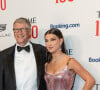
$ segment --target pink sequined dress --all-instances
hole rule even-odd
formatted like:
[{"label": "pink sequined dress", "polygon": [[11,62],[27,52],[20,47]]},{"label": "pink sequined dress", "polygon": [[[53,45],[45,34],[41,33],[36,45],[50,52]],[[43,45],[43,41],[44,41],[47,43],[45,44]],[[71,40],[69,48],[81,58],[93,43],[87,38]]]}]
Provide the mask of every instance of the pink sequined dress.
[{"label": "pink sequined dress", "polygon": [[74,81],[75,76],[75,72],[72,71],[67,68],[67,65],[64,69],[57,73],[52,75],[52,74],[47,73],[45,69],[45,76],[44,77],[46,81],[47,86],[47,90],[72,90],[72,88]]}]

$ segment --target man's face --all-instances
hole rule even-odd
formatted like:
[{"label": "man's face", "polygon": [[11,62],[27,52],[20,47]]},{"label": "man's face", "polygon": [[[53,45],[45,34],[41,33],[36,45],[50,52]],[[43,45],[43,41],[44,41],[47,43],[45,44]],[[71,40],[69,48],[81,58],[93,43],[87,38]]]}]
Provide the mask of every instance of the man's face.
[{"label": "man's face", "polygon": [[29,30],[28,26],[24,23],[15,23],[13,26],[14,31],[13,29],[14,32],[14,36],[16,40],[16,41],[19,45],[24,46],[28,41],[31,34],[31,30]]}]

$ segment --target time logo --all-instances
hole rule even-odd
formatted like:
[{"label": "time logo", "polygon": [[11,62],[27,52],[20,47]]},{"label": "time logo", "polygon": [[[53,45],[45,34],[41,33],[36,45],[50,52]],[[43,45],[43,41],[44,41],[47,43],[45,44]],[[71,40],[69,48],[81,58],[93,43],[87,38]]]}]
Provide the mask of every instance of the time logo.
[{"label": "time logo", "polygon": [[71,2],[75,0],[56,0],[56,3],[60,3]]},{"label": "time logo", "polygon": [[2,10],[6,10],[6,0],[0,0],[0,9]]}]

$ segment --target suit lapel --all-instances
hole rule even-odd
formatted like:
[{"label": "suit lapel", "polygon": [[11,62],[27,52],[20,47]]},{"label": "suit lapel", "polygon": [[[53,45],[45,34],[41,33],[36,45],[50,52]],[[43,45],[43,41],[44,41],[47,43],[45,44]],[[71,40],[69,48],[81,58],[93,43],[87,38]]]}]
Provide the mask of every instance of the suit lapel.
[{"label": "suit lapel", "polygon": [[41,69],[40,64],[41,66],[39,59],[39,54],[40,54],[38,50],[38,45],[36,45],[32,43],[31,42],[33,49],[33,50],[35,57],[37,69],[37,77],[38,75],[37,80],[39,86],[40,78],[40,71]]},{"label": "suit lapel", "polygon": [[37,45],[36,45],[32,43],[33,51],[34,53],[37,66],[37,70],[38,69],[39,61],[38,57],[39,58],[38,56],[39,52],[38,54],[38,49]]},{"label": "suit lapel", "polygon": [[[14,85],[16,85],[15,71],[14,68],[14,62],[15,48],[15,44],[14,46],[10,48],[9,53],[7,55],[7,62],[9,71],[14,82]],[[40,49],[37,48],[39,48],[38,45],[31,43],[33,48],[33,50],[35,57],[37,68],[37,77],[38,87],[40,83],[41,69],[41,65],[42,65],[40,61],[40,58],[42,58],[38,56],[42,53],[40,53]]]},{"label": "suit lapel", "polygon": [[35,54],[36,64],[40,63],[39,62],[38,57],[39,52],[38,54],[38,47],[34,44],[32,44],[33,48],[34,56]]},{"label": "suit lapel", "polygon": [[7,63],[8,61],[7,65],[8,63],[8,68],[12,78],[16,86],[15,72],[14,69],[14,60],[15,48],[15,44],[12,48],[11,46],[11,51],[10,49],[9,53],[7,57]]}]

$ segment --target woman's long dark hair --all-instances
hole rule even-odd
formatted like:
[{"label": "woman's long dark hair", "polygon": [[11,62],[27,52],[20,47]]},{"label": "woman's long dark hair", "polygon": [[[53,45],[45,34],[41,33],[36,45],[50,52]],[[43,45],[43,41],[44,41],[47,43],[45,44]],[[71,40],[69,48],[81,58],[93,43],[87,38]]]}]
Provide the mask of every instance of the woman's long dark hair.
[{"label": "woman's long dark hair", "polygon": [[[52,28],[46,32],[45,35],[46,36],[48,34],[52,34],[56,35],[60,40],[61,38],[64,39],[62,33],[59,29],[55,28]],[[47,61],[49,64],[50,60],[51,62],[52,56],[50,52],[49,53],[47,49]],[[66,53],[65,43],[63,39],[63,42],[61,46],[61,49],[63,53]]]}]

